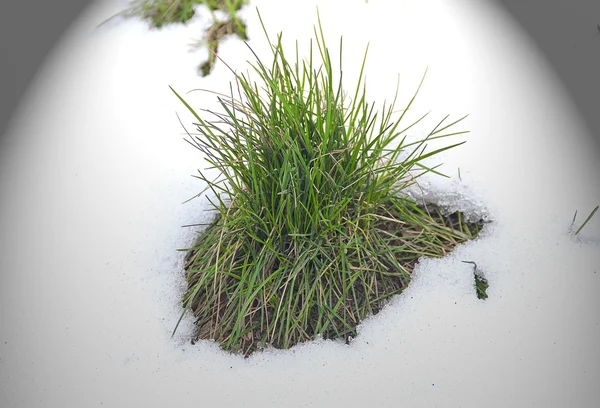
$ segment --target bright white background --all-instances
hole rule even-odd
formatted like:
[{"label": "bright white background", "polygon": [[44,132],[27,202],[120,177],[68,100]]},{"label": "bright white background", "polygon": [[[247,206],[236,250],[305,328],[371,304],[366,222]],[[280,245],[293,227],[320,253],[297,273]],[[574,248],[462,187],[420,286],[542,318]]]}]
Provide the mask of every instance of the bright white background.
[{"label": "bright white background", "polygon": [[[432,119],[469,114],[467,143],[442,157],[449,179],[431,179],[423,186],[432,198],[450,206],[494,219],[478,240],[462,246],[445,259],[422,261],[409,288],[378,315],[365,321],[351,346],[321,340],[288,350],[257,353],[247,360],[222,352],[211,342],[186,343],[192,324],[187,319],[174,340],[169,336],[180,314],[177,303],[184,285],[180,249],[192,243],[194,231],[180,226],[206,220],[204,198],[181,204],[204,187],[190,175],[203,166],[201,154],[184,142],[176,111],[191,131],[192,119],[168,88],[169,84],[182,94],[197,87],[226,92],[233,75],[220,63],[208,78],[197,77],[195,70],[207,51],[188,52],[192,37],[199,38],[206,21],[200,16],[188,25],[150,32],[145,22],[118,19],[96,30],[96,25],[128,4],[122,1],[100,3],[83,15],[53,54],[18,113],[0,156],[1,246],[0,407],[324,406],[497,407],[595,407],[599,404],[600,330],[597,294],[600,288],[600,218],[597,214],[577,240],[567,233],[575,210],[579,210],[578,225],[600,201],[597,159],[570,101],[531,43],[505,15],[484,1],[454,0],[286,1],[256,0],[244,10],[253,49],[267,59],[269,51],[253,7],[259,8],[271,36],[283,30],[285,47],[293,52],[296,38],[304,52],[312,34],[317,2],[327,39],[335,57],[340,35],[344,37],[344,73],[350,86],[366,45],[370,43],[367,73],[368,98],[380,102],[393,97],[398,73],[402,103],[414,90],[426,65],[430,69],[414,114],[432,110]],[[246,71],[251,54],[239,40],[226,40],[219,53],[233,69]],[[460,261],[475,260],[490,283],[487,302],[476,299],[471,266]],[[216,108],[214,95],[195,92],[187,95],[194,108]]]}]

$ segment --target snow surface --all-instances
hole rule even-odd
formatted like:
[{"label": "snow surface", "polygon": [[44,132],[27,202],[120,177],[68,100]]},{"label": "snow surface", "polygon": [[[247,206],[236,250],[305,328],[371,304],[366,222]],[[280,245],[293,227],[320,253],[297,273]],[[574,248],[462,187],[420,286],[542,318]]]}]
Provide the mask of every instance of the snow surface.
[{"label": "snow surface", "polygon": [[[317,2],[329,46],[335,51],[341,34],[344,38],[344,74],[351,85],[366,45],[370,41],[367,77],[370,100],[393,99],[397,75],[401,73],[401,103],[412,94],[426,66],[429,72],[414,114],[432,110],[432,120],[468,114],[466,144],[443,155],[444,170],[452,179],[432,178],[423,184],[428,196],[456,209],[493,218],[478,240],[462,245],[445,259],[421,261],[409,288],[380,313],[364,322],[350,347],[334,341],[313,341],[286,351],[270,350],[245,359],[222,352],[213,342],[185,343],[193,325],[187,319],[174,339],[169,336],[179,316],[178,300],[184,285],[181,252],[194,238],[192,229],[180,226],[207,220],[205,199],[180,204],[204,187],[190,175],[203,166],[201,154],[186,143],[176,113],[191,131],[193,120],[166,85],[182,93],[198,87],[227,92],[232,75],[221,62],[207,79],[198,77],[195,70],[207,51],[189,52],[189,42],[199,37],[205,22],[198,16],[189,25],[150,31],[145,21],[115,20],[95,30],[96,25],[128,4],[122,0],[96,4],[71,28],[33,84],[0,148],[1,246],[0,407],[165,407],[169,406],[320,407],[388,406],[429,407],[597,407],[600,402],[600,321],[599,316],[600,216],[594,217],[577,239],[567,234],[575,209],[580,223],[600,201],[597,154],[570,100],[529,39],[494,3],[477,0],[397,0],[291,1],[255,0],[244,11],[252,47],[265,59],[269,52],[253,7],[258,7],[271,36],[283,30],[286,49],[293,50],[296,38],[304,52],[316,21]],[[245,70],[252,57],[240,40],[228,39],[219,53],[234,70]],[[460,261],[474,260],[490,283],[487,301],[477,299],[473,285],[473,266]],[[216,108],[214,95],[196,91],[186,96],[195,108]]]}]

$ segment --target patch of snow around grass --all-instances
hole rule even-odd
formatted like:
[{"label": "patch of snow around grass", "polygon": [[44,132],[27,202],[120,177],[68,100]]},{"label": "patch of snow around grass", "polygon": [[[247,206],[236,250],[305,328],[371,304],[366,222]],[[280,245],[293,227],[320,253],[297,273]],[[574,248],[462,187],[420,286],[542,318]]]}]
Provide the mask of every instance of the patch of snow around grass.
[{"label": "patch of snow around grass", "polygon": [[[117,19],[96,30],[96,25],[128,4],[122,0],[95,4],[69,31],[31,87],[0,150],[1,242],[0,329],[0,407],[155,407],[178,406],[312,407],[353,406],[468,407],[596,407],[600,401],[600,325],[598,296],[600,289],[600,217],[595,216],[577,239],[567,234],[574,211],[579,209],[578,224],[600,202],[598,154],[582,142],[587,136],[580,119],[552,71],[519,27],[490,2],[425,0],[280,1],[256,0],[243,10],[252,48],[265,59],[269,53],[254,7],[259,9],[272,38],[282,30],[287,50],[298,40],[302,53],[311,37],[318,4],[326,38],[334,57],[341,34],[344,38],[344,79],[350,93],[368,41],[367,79],[368,97],[376,101],[393,99],[397,75],[401,74],[399,108],[413,94],[426,66],[430,68],[413,115],[432,110],[432,118],[421,130],[448,114],[455,118],[470,114],[463,126],[472,132],[452,140],[468,142],[443,154],[443,171],[453,178],[428,177],[424,185],[428,196],[456,209],[491,217],[479,239],[462,245],[444,259],[422,260],[408,289],[379,313],[363,322],[351,345],[321,340],[296,346],[288,351],[268,350],[245,359],[221,351],[214,343],[202,341],[193,346],[186,340],[193,330],[192,319],[184,319],[174,339],[170,336],[179,316],[178,301],[184,286],[181,251],[193,242],[194,230],[183,225],[209,221],[204,197],[180,204],[204,188],[191,174],[204,167],[200,153],[185,142],[176,111],[190,132],[193,120],[167,86],[183,93],[198,87],[226,93],[233,76],[220,61],[206,79],[195,74],[207,51],[188,52],[192,38],[198,38],[206,22],[199,14],[188,25],[149,30],[146,22]],[[234,70],[246,70],[253,56],[239,40],[230,37],[220,46],[219,54]],[[486,302],[476,298],[472,266],[461,261],[475,261],[490,285]],[[193,92],[186,97],[194,108],[216,108],[216,98],[211,93]]]}]

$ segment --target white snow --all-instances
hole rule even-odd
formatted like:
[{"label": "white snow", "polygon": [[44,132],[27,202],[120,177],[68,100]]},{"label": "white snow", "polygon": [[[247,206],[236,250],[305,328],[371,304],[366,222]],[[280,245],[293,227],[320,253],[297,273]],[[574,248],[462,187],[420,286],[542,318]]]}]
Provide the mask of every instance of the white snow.
[{"label": "white snow", "polygon": [[[468,143],[443,154],[444,170],[452,179],[428,178],[424,186],[429,196],[453,208],[491,216],[492,221],[477,240],[461,246],[445,259],[422,260],[408,289],[377,315],[364,321],[350,346],[331,341],[308,342],[287,351],[269,350],[246,359],[223,352],[212,342],[186,343],[193,324],[187,318],[173,340],[170,335],[179,316],[178,300],[183,286],[181,251],[194,240],[193,229],[180,227],[208,220],[205,198],[181,204],[204,187],[192,174],[204,166],[201,154],[184,141],[176,111],[190,131],[194,120],[168,88],[169,84],[181,93],[200,87],[226,93],[233,76],[221,62],[207,79],[195,74],[207,51],[189,52],[189,43],[199,36],[206,21],[197,16],[189,25],[150,31],[145,21],[114,20],[96,30],[96,25],[128,4],[122,0],[95,4],[69,31],[32,86],[0,148],[1,246],[0,407],[164,407],[168,406],[323,407],[386,406],[441,407],[596,407],[600,401],[600,321],[599,316],[600,216],[596,215],[577,238],[567,234],[575,209],[579,225],[600,200],[598,160],[581,119],[542,56],[514,22],[490,1],[401,0],[292,1],[254,0],[244,11],[252,47],[266,59],[269,52],[254,7],[259,9],[272,38],[282,30],[286,47],[293,52],[296,39],[304,52],[312,34],[317,4],[333,57],[343,34],[345,83],[352,85],[368,41],[367,83],[370,100],[393,99],[397,75],[401,75],[399,108],[413,92],[426,66],[430,69],[413,115],[432,110],[431,119],[421,130],[450,113],[452,119],[470,114],[463,126],[472,133],[454,140]],[[220,48],[220,54],[234,70],[247,70],[251,54],[239,40],[229,38]],[[472,266],[462,260],[475,261],[490,283],[488,301],[476,299]],[[216,108],[215,96],[195,91],[186,96],[194,108]]]}]

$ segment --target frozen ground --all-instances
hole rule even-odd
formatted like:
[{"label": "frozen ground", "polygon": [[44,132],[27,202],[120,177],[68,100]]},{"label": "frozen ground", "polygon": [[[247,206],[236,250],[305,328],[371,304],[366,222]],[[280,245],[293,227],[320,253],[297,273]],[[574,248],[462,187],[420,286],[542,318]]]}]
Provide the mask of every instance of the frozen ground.
[{"label": "frozen ground", "polygon": [[[199,36],[203,22],[151,32],[142,21],[115,21],[94,32],[95,25],[123,7],[123,1],[97,4],[70,30],[37,79],[0,148],[1,245],[0,407],[167,407],[174,406],[313,407],[397,406],[418,407],[597,407],[600,402],[600,327],[598,294],[600,290],[600,216],[596,216],[577,240],[566,234],[575,210],[579,210],[578,223],[600,202],[598,159],[569,100],[532,45],[503,13],[482,0],[324,1],[318,2],[329,45],[333,48],[344,34],[345,62],[350,80],[367,42],[371,43],[367,72],[370,99],[392,99],[398,72],[404,98],[413,91],[426,65],[430,70],[417,108],[439,118],[449,113],[457,118],[469,112],[467,143],[444,156],[445,169],[452,180],[431,180],[427,191],[447,204],[477,213],[488,212],[494,221],[478,240],[462,246],[445,259],[421,262],[409,289],[375,317],[365,321],[351,346],[323,341],[301,345],[289,351],[268,351],[245,360],[222,352],[213,344],[204,341],[193,346],[183,341],[191,326],[187,320],[175,340],[169,336],[180,314],[176,304],[182,287],[181,253],[174,251],[191,243],[193,231],[179,226],[204,220],[205,200],[180,204],[203,187],[190,175],[203,166],[199,152],[184,142],[176,111],[190,128],[192,120],[166,86],[184,92],[197,87],[225,91],[232,76],[221,63],[207,79],[194,75],[203,53],[188,53],[190,38]],[[290,47],[297,38],[305,45],[316,22],[315,1],[255,1],[272,35],[282,30]],[[223,43],[220,54],[235,69],[245,69],[249,53],[237,40]],[[471,266],[460,261],[475,260],[490,282],[487,302],[476,299]],[[265,56],[265,44],[253,7],[245,10],[252,47]],[[214,96],[196,91],[188,96],[194,107],[215,107]],[[462,182],[455,176],[460,165]]]}]

